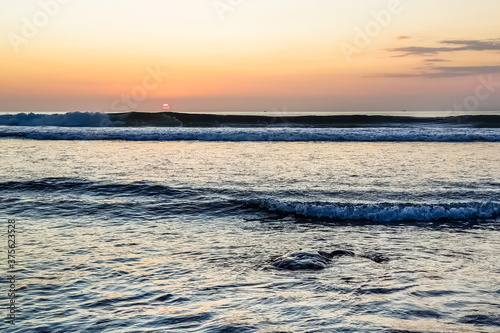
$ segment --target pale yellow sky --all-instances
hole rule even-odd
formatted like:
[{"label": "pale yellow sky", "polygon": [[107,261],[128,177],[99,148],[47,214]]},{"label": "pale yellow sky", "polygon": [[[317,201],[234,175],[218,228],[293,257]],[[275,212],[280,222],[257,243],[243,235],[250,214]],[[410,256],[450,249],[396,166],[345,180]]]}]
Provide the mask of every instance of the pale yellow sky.
[{"label": "pale yellow sky", "polygon": [[[306,110],[447,110],[476,92],[482,76],[500,82],[500,24],[497,17],[500,10],[500,2],[491,0],[466,1],[422,0],[348,0],[188,0],[184,1],[164,0],[26,0],[0,3],[0,34],[4,36],[0,51],[0,111],[62,111],[83,110],[94,111],[159,110],[164,102],[171,104],[173,110],[256,110],[271,109]],[[476,109],[500,109],[500,85],[486,99],[482,99]]]}]

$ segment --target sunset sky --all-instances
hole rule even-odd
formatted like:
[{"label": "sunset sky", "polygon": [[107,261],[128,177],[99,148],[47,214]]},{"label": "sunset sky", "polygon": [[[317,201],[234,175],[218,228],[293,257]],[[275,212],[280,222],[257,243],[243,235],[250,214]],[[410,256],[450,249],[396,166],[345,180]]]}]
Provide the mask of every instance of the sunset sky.
[{"label": "sunset sky", "polygon": [[163,103],[169,103],[174,111],[203,110],[402,110],[451,110],[463,107],[469,110],[500,110],[500,2],[496,0],[382,0],[67,0],[24,0],[20,1],[2,1],[0,5],[0,33],[3,37],[0,52],[0,111],[122,111],[139,110],[160,111]]}]

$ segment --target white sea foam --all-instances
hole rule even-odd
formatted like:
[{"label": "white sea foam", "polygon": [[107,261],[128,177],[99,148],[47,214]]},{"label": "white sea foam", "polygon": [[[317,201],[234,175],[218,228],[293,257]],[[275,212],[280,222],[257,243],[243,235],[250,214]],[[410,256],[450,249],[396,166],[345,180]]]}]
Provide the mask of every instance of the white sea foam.
[{"label": "white sea foam", "polygon": [[[84,128],[80,127],[8,126],[0,126],[0,138],[24,138],[38,140],[114,140],[137,141],[214,141],[229,142],[252,141],[256,142],[269,141],[300,142],[500,142],[500,129],[450,128],[297,128],[232,128],[228,127],[212,128],[172,127],[142,127],[138,128],[124,127],[100,127]],[[100,114],[93,118],[89,115],[82,116],[89,122],[103,123],[110,120],[101,118]],[[69,119],[62,116],[53,121],[72,123]]]},{"label": "white sea foam", "polygon": [[100,127],[121,126],[120,122],[111,121],[109,114],[104,113],[76,112],[69,112],[71,113],[49,114],[24,113],[0,115],[0,125],[11,126],[51,126],[74,127]]},{"label": "white sea foam", "polygon": [[500,215],[500,203],[469,203],[438,205],[423,204],[421,205],[411,205],[373,204],[369,205],[341,204],[325,203],[327,204],[312,203],[282,202],[275,200],[262,200],[261,206],[269,210],[295,214],[308,217],[327,218],[338,220],[363,220],[384,222],[401,221],[422,221],[451,220],[482,219],[490,219]]}]

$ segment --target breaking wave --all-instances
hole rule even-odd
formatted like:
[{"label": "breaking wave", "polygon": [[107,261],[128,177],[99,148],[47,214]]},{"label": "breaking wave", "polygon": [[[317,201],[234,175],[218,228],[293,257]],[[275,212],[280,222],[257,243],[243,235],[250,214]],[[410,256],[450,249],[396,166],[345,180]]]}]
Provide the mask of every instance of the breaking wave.
[{"label": "breaking wave", "polygon": [[0,125],[9,126],[47,126],[70,127],[101,127],[122,126],[126,123],[111,120],[110,115],[105,113],[73,112],[68,113],[54,114],[43,114],[25,113],[0,115]]},{"label": "breaking wave", "polygon": [[386,203],[374,204],[348,204],[318,203],[284,202],[273,200],[265,200],[260,203],[262,208],[283,213],[289,213],[307,217],[326,218],[343,221],[348,220],[354,220],[384,222],[413,221],[463,220],[491,219],[500,216],[500,204],[496,203],[463,203],[434,205],[426,204],[390,204]]},{"label": "breaking wave", "polygon": [[0,126],[0,138],[10,138],[40,140],[66,140],[83,141],[106,140],[141,141],[192,141],[221,142],[263,142],[267,141],[284,142],[500,142],[500,129],[454,128],[387,128],[383,127],[371,128],[301,128],[295,127],[267,128],[233,128],[227,127],[209,128],[177,127],[111,128],[113,127],[96,128],[40,127],[6,126]]},{"label": "breaking wave", "polygon": [[[233,216],[261,214],[293,215],[317,219],[327,219],[340,222],[363,221],[376,223],[393,222],[428,222],[497,221],[500,216],[500,202],[494,201],[480,202],[474,199],[470,201],[442,203],[438,202],[419,203],[413,202],[389,203],[385,202],[361,203],[319,202],[305,202],[298,199],[276,199],[277,193],[272,191],[263,193],[249,190],[233,190],[209,188],[177,187],[166,186],[159,183],[146,181],[118,183],[68,178],[48,178],[13,182],[0,182],[0,194],[15,193],[19,199],[8,199],[0,198],[0,207],[10,214],[29,214],[51,216],[55,215],[74,216],[117,214],[128,217],[140,216],[147,217],[169,216],[179,214],[199,216],[201,212],[209,216]],[[12,200],[16,201],[17,210],[11,210]]]}]

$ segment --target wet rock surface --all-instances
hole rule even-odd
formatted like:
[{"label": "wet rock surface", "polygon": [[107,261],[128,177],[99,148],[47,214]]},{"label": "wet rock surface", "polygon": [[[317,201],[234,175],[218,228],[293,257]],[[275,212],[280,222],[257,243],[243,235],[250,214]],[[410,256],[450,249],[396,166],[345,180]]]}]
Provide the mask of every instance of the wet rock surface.
[{"label": "wet rock surface", "polygon": [[[325,269],[332,260],[332,259],[344,256],[348,256],[353,257],[357,255],[354,252],[346,250],[336,250],[332,252],[316,251],[318,252],[301,252],[289,254],[273,262],[271,265],[278,269],[291,270],[293,271],[298,270],[320,270]],[[357,256],[369,259],[377,263],[381,263],[389,260],[384,256],[379,254],[371,253],[369,254],[363,254]]]}]

